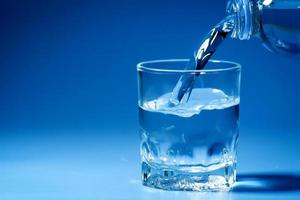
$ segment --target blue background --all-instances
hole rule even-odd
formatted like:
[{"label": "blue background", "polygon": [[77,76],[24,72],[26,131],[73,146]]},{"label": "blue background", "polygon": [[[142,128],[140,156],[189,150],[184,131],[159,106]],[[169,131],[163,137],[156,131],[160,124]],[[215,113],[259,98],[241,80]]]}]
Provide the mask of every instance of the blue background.
[{"label": "blue background", "polygon": [[214,58],[236,61],[242,64],[241,111],[241,133],[239,149],[239,184],[233,193],[226,194],[178,193],[163,192],[142,187],[139,178],[139,137],[137,131],[137,94],[136,63],[146,60],[170,58],[189,58],[199,45],[203,36],[225,16],[226,1],[208,0],[163,1],[119,0],[106,1],[48,0],[2,0],[0,8],[0,146],[0,199],[126,199],[211,199],[283,199],[297,199],[300,190],[299,131],[299,119],[300,107],[297,106],[300,99],[299,90],[300,60],[292,57],[286,57],[269,52],[263,48],[259,39],[244,41],[229,39],[219,48]]}]

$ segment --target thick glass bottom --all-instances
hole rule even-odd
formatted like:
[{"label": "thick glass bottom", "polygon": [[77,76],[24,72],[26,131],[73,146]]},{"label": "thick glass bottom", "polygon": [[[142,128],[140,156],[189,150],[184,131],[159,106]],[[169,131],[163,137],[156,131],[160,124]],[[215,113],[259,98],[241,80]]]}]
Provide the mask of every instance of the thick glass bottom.
[{"label": "thick glass bottom", "polygon": [[143,185],[154,188],[166,190],[179,191],[229,191],[232,187],[236,179],[236,170],[235,163],[223,167],[212,171],[202,172],[188,172],[160,167],[152,166],[145,162],[142,162],[142,175]]}]

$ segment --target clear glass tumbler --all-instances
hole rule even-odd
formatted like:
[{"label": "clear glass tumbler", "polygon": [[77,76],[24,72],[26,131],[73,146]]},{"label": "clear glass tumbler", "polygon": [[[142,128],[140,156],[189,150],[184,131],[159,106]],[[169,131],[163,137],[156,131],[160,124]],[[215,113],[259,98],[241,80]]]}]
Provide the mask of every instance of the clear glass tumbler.
[{"label": "clear glass tumbler", "polygon": [[[173,59],[171,60],[161,60],[142,62],[137,65],[138,77],[138,93],[139,115],[140,135],[141,139],[140,146],[143,185],[166,190],[209,191],[229,191],[236,180],[236,148],[239,132],[240,75],[241,66],[233,62],[212,60],[206,65],[205,70],[187,70],[191,64],[188,59]],[[193,77],[191,93],[178,104],[170,104],[170,99],[179,79],[185,80],[181,77]]]}]

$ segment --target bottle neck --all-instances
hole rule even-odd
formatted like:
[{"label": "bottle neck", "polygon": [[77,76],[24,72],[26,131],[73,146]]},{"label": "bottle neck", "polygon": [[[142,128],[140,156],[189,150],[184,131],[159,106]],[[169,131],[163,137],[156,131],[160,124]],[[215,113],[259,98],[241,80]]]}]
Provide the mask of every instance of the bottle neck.
[{"label": "bottle neck", "polygon": [[229,0],[227,7],[227,13],[231,16],[232,22],[234,25],[231,36],[233,38],[237,38],[241,40],[244,40],[249,39],[254,36],[259,32],[259,19],[260,19],[258,3],[254,0]]}]

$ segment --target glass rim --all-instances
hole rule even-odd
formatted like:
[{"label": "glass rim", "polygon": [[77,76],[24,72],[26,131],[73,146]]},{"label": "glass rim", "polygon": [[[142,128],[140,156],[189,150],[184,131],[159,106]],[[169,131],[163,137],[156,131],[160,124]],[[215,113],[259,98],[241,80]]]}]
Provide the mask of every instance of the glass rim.
[{"label": "glass rim", "polygon": [[239,70],[241,69],[241,65],[239,63],[230,61],[223,60],[219,60],[213,59],[209,60],[209,63],[215,63],[219,64],[221,63],[228,64],[231,66],[223,68],[205,69],[198,70],[188,69],[167,69],[156,67],[147,67],[144,65],[150,64],[154,64],[170,62],[188,62],[191,60],[189,59],[157,59],[159,60],[154,60],[144,61],[137,64],[137,70],[140,71],[157,72],[176,73],[212,73],[230,71]]}]

